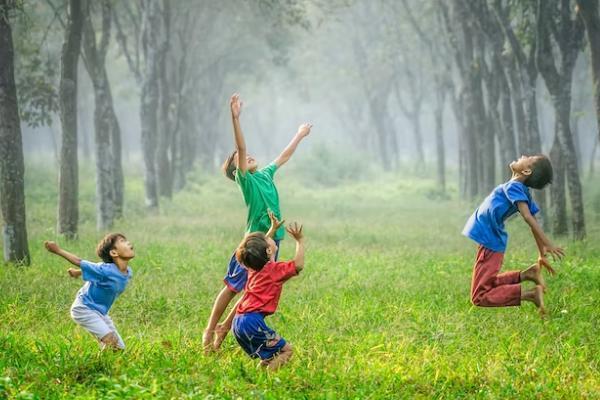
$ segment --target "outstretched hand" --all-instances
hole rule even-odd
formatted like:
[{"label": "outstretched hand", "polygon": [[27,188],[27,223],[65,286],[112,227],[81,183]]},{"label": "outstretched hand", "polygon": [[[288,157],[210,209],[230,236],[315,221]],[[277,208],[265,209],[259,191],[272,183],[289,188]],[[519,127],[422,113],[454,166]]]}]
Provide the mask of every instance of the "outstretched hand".
[{"label": "outstretched hand", "polygon": [[544,246],[543,251],[544,249],[544,253],[543,256],[544,256],[548,253],[550,253],[554,261],[555,260],[559,260],[563,258],[565,254],[563,249],[559,247],[553,246]]},{"label": "outstretched hand", "polygon": [[540,267],[541,268],[545,268],[550,275],[555,275],[556,273],[555,269],[552,267],[548,260],[545,256],[540,255],[538,258],[537,262]]},{"label": "outstretched hand", "polygon": [[53,241],[46,241],[45,240],[44,245],[47,250],[48,251],[55,254],[60,250],[60,247]]},{"label": "outstretched hand", "polygon": [[285,220],[278,220],[275,214],[270,210],[267,211],[270,220],[271,222],[271,228],[270,230],[276,231],[284,224]]},{"label": "outstretched hand", "polygon": [[303,235],[302,231],[303,227],[296,222],[292,223],[287,226],[286,230],[296,241],[298,241],[302,240],[304,236]]},{"label": "outstretched hand", "polygon": [[303,124],[299,126],[297,133],[301,138],[303,138],[309,135],[312,127],[312,124],[308,123],[303,123]]},{"label": "outstretched hand", "polygon": [[231,96],[230,101],[230,105],[232,116],[232,117],[237,118],[240,116],[243,102],[240,99],[239,93],[235,93]]}]

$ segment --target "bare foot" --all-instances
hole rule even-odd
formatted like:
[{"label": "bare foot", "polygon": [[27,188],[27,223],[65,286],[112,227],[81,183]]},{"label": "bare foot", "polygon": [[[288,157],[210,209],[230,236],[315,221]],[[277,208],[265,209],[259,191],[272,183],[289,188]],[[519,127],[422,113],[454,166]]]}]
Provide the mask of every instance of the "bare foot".
[{"label": "bare foot", "polygon": [[521,272],[521,281],[525,280],[532,281],[537,285],[542,286],[543,290],[546,291],[546,286],[544,278],[541,271],[541,267],[537,262],[525,270]]},{"label": "bare foot", "polygon": [[203,333],[202,339],[202,343],[203,347],[205,353],[209,353],[209,352],[214,350],[213,343],[212,344],[213,341],[215,330],[211,330],[205,329]]},{"label": "bare foot", "polygon": [[521,300],[529,301],[534,303],[538,309],[539,313],[542,318],[546,315],[546,310],[544,304],[544,288],[540,285],[536,285],[534,289],[522,292]]},{"label": "bare foot", "polygon": [[73,278],[77,278],[81,276],[82,274],[81,270],[73,268],[69,268],[67,271],[69,275]]},{"label": "bare foot", "polygon": [[541,317],[544,318],[546,315],[546,310],[544,304],[544,289],[541,285],[537,285],[534,289],[534,293],[533,300],[534,304],[537,306]]},{"label": "bare foot", "polygon": [[215,329],[215,336],[213,344],[214,349],[217,350],[219,349],[222,343],[225,339],[227,335],[231,328],[222,324],[218,324],[216,328]]}]

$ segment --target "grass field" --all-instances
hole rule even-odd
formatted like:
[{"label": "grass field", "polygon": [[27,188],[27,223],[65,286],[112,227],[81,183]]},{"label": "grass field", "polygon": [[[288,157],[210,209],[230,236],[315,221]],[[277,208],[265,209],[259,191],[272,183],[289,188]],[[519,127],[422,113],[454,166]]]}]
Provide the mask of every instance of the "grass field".
[{"label": "grass field", "polygon": [[[306,271],[285,285],[278,312],[266,321],[296,347],[292,362],[275,373],[267,373],[243,353],[231,335],[220,353],[206,356],[201,352],[201,335],[231,253],[243,235],[245,212],[241,196],[234,184],[219,176],[194,175],[185,191],[162,205],[161,216],[144,216],[141,176],[130,171],[127,181],[127,219],[115,226],[135,244],[137,256],[131,263],[135,278],[110,312],[128,347],[124,353],[100,352],[94,339],[70,320],[69,308],[82,282],[66,277],[67,262],[43,251],[43,240],[55,238],[56,176],[39,166],[30,166],[27,179],[27,210],[32,266],[24,268],[0,267],[0,398],[117,398],[265,398],[354,398],[510,398],[600,398],[600,323],[600,181],[585,181],[588,241],[575,243],[565,238],[553,238],[567,249],[567,259],[555,264],[560,274],[550,279],[546,302],[551,316],[542,321],[530,303],[520,308],[491,309],[475,308],[469,304],[470,275],[476,247],[459,234],[474,205],[459,202],[454,191],[449,200],[436,199],[432,180],[390,176],[327,188],[305,185],[284,170],[277,178],[285,220],[304,222],[307,241]],[[102,233],[95,230],[93,171],[81,173],[81,225],[79,241],[59,244],[84,258],[95,260],[94,248]],[[535,260],[535,245],[524,223],[516,218],[508,223],[510,236],[506,268],[523,268]],[[288,238],[282,245],[281,259],[293,256],[293,241]]]}]

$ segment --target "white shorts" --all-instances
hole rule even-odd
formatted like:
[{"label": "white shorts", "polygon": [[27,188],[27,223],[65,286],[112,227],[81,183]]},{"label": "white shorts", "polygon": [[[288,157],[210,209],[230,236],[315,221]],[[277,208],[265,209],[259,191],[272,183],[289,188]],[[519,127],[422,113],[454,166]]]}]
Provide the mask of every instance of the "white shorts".
[{"label": "white shorts", "polygon": [[117,347],[121,349],[125,349],[125,345],[114,324],[109,315],[103,315],[99,312],[90,308],[82,303],[81,299],[77,297],[71,307],[70,313],[73,320],[89,332],[100,341],[104,337],[109,333],[113,333],[117,336],[118,342]]}]

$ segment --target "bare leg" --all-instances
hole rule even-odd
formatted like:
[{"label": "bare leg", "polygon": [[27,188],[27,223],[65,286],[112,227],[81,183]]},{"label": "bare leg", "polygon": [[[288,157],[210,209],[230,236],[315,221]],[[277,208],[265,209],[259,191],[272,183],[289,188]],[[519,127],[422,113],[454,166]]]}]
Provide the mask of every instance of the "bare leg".
[{"label": "bare leg", "polygon": [[542,286],[545,291],[546,288],[545,281],[541,272],[541,268],[539,264],[535,263],[525,270],[520,272],[521,281],[531,281],[538,285]]},{"label": "bare leg", "polygon": [[235,297],[237,293],[232,291],[226,285],[216,297],[207,326],[203,334],[203,346],[206,351],[211,350],[213,343],[213,339],[216,327],[220,318],[233,298]]},{"label": "bare leg", "polygon": [[285,345],[277,355],[270,359],[261,361],[260,365],[267,368],[268,370],[273,371],[277,369],[289,361],[293,354],[293,347],[287,342]]},{"label": "bare leg", "polygon": [[544,317],[546,314],[544,303],[544,291],[542,285],[537,285],[534,289],[522,292],[521,300],[529,301],[534,303],[538,308],[540,316]]},{"label": "bare leg", "polygon": [[214,349],[218,350],[225,339],[228,333],[231,329],[233,320],[236,314],[237,306],[241,302],[243,297],[241,297],[230,311],[223,323],[217,325],[214,331],[215,332],[215,336],[213,344]]}]

